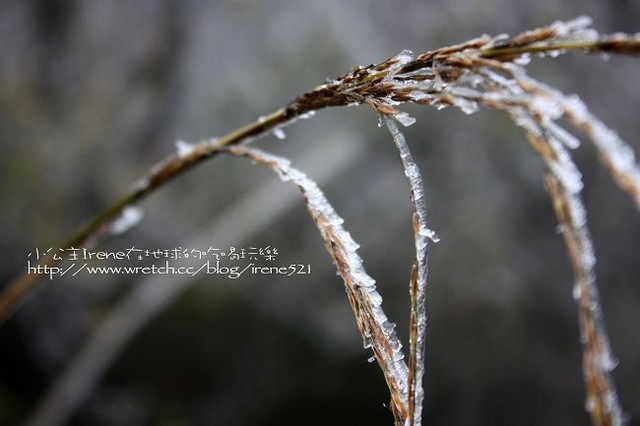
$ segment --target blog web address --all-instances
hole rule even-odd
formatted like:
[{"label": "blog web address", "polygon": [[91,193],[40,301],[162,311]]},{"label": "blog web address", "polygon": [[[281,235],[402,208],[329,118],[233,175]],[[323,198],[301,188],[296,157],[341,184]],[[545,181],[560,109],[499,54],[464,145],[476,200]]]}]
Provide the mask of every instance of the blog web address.
[{"label": "blog web address", "polygon": [[235,265],[231,266],[223,264],[220,260],[208,260],[198,265],[178,266],[167,260],[157,265],[115,266],[93,266],[85,262],[74,262],[69,265],[61,266],[53,266],[29,261],[27,263],[27,273],[32,274],[45,275],[51,280],[58,277],[68,276],[75,277],[81,275],[122,275],[126,276],[145,275],[185,275],[194,277],[198,275],[213,275],[222,276],[234,280],[246,275],[277,275],[281,276],[310,275],[312,270],[311,264],[294,263],[286,265],[268,266],[258,264],[251,262],[245,265]]}]

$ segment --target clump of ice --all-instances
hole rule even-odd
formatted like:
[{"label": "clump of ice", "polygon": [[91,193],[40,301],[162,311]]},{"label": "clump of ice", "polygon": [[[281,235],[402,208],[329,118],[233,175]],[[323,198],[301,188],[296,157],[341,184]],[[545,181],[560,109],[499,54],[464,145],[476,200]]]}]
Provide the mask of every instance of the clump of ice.
[{"label": "clump of ice", "polygon": [[560,103],[555,99],[544,96],[535,96],[530,102],[530,110],[549,120],[555,120],[561,117],[563,113],[563,109]]},{"label": "clump of ice", "polygon": [[478,106],[477,102],[473,101],[460,97],[453,97],[453,104],[461,110],[464,114],[470,115],[478,111]]},{"label": "clump of ice", "polygon": [[391,74],[400,69],[404,66],[410,62],[414,60],[413,51],[405,49],[400,52],[391,59],[391,60],[396,62],[390,67]]},{"label": "clump of ice", "polygon": [[436,74],[434,78],[433,85],[434,90],[437,91],[442,91],[443,89],[446,85],[439,74]]},{"label": "clump of ice", "polygon": [[566,21],[557,21],[552,24],[551,27],[559,37],[565,37],[574,32],[587,29],[592,23],[591,17],[586,16],[581,16],[572,20]]},{"label": "clump of ice", "polygon": [[277,127],[273,129],[272,132],[276,138],[282,140],[286,138],[286,135],[283,129],[279,127]]},{"label": "clump of ice", "polygon": [[317,113],[314,111],[309,111],[305,113],[298,116],[299,119],[308,119],[313,117]]},{"label": "clump of ice", "polygon": [[432,98],[428,94],[420,90],[414,90],[409,93],[409,97],[415,102],[418,102]]},{"label": "clump of ice", "polygon": [[524,66],[528,65],[531,61],[531,55],[528,53],[524,53],[514,60],[514,64],[515,63],[520,66]]},{"label": "clump of ice", "polygon": [[436,243],[440,241],[440,238],[435,231],[431,230],[433,229],[424,228],[419,230],[419,234],[422,236],[426,237],[433,242]]},{"label": "clump of ice", "polygon": [[177,140],[175,144],[176,145],[177,153],[179,157],[183,158],[187,157],[193,153],[195,149],[195,145],[191,143],[187,142],[183,140]]},{"label": "clump of ice", "polygon": [[403,125],[403,126],[408,127],[412,125],[416,122],[416,119],[405,112],[398,112],[392,116],[394,117],[394,118]]},{"label": "clump of ice", "polygon": [[580,141],[576,137],[560,126],[554,122],[549,122],[547,126],[551,134],[561,142],[569,149],[577,149],[580,145]]},{"label": "clump of ice", "polygon": [[111,224],[109,229],[112,234],[119,234],[123,233],[127,231],[138,224],[142,219],[144,215],[141,209],[137,207],[126,207],[121,213],[119,217]]},{"label": "clump of ice", "polygon": [[580,299],[582,295],[582,287],[579,281],[576,281],[574,284],[572,292],[573,299],[576,300],[576,301]]}]

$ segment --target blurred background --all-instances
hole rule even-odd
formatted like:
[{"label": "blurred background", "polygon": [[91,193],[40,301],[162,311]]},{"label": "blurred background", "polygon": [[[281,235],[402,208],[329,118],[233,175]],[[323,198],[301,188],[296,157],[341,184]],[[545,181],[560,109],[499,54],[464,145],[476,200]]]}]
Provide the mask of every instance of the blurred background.
[{"label": "blurred background", "polygon": [[[418,53],[485,34],[513,33],[587,14],[601,33],[640,31],[640,2],[628,0],[549,1],[465,0],[250,1],[158,0],[98,1],[56,0],[1,0],[0,5],[0,209],[0,288],[24,271],[29,253],[61,244],[78,227],[120,197],[158,161],[175,151],[175,141],[219,136],[271,112],[298,95],[356,66],[379,62],[406,48]],[[289,277],[247,275],[235,280],[223,277],[81,275],[51,280],[0,329],[0,425],[73,425],[392,425],[384,377],[362,344],[340,280],[295,187],[280,183],[276,175],[242,159],[220,157],[177,179],[140,204],[146,218],[128,233],[102,240],[99,250],[197,248],[277,248],[277,260],[259,265],[311,264],[311,274]],[[432,425],[503,425],[586,424],[581,353],[570,266],[541,177],[543,165],[505,115],[485,109],[469,117],[458,111],[403,107],[419,120],[405,132],[426,181],[430,224],[442,238],[430,250],[424,420]],[[413,253],[408,187],[390,138],[371,111],[363,107],[326,110],[287,128],[284,141],[271,136],[257,142],[261,148],[284,155],[319,182],[357,242],[369,273],[377,280],[387,313],[407,343],[408,283]],[[613,351],[620,363],[613,375],[631,425],[640,425],[640,221],[631,201],[615,187],[588,142],[574,154],[586,182],[584,194],[598,257],[597,270],[602,304]],[[574,52],[556,59],[535,59],[530,74],[568,93],[578,93],[592,110],[638,150],[640,95],[638,58],[589,56]]]}]

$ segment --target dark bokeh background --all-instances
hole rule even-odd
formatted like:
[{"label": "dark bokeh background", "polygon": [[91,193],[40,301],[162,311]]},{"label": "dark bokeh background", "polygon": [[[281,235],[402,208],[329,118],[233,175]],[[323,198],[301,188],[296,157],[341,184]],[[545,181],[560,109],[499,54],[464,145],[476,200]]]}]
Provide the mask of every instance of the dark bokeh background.
[{"label": "dark bokeh background", "polygon": [[[416,1],[226,1],[130,0],[126,1],[4,0],[0,2],[0,93],[1,287],[24,270],[29,252],[59,244],[77,227],[118,198],[156,162],[173,151],[175,141],[221,135],[276,109],[297,95],[356,66],[380,61],[405,48],[420,52],[484,34],[513,33],[586,13],[602,33],[640,31],[640,4],[636,1]],[[189,247],[196,240],[215,246],[270,246],[279,248],[278,264],[311,263],[312,275],[296,277],[247,276],[237,280],[208,277],[183,288],[125,344],[64,424],[81,425],[182,425],[391,424],[386,386],[375,363],[368,363],[340,281],[296,190],[277,184],[277,177],[240,159],[218,158],[173,182],[141,204],[146,219],[127,234],[106,239],[100,249]],[[425,176],[431,224],[443,240],[431,248],[424,420],[433,425],[586,424],[576,307],[571,296],[571,271],[541,179],[543,165],[504,115],[486,109],[470,117],[454,110],[407,109],[419,121],[405,131]],[[356,239],[368,270],[377,279],[388,313],[405,341],[412,242],[407,185],[387,132],[377,127],[377,116],[364,108],[325,111],[289,127],[284,141],[269,136],[259,145],[287,156],[318,179]],[[90,336],[137,287],[154,280],[110,276],[78,277],[51,282],[0,329],[0,425],[25,424]],[[622,404],[634,425],[640,424],[640,286],[640,223],[633,205],[612,183],[588,143],[575,154],[586,183],[584,194],[599,260],[597,265],[602,303],[613,349],[620,363],[614,374]],[[568,93],[579,93],[594,112],[638,149],[640,93],[638,59],[587,57],[575,53],[556,59],[537,59],[530,73]],[[144,298],[133,304],[142,312],[152,303]]]}]

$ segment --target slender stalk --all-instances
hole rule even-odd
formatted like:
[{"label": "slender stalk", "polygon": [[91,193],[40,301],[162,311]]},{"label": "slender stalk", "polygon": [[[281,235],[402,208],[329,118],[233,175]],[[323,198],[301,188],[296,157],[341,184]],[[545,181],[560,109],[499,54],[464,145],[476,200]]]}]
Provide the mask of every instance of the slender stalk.
[{"label": "slender stalk", "polygon": [[[205,140],[196,145],[188,155],[173,154],[162,162],[147,177],[142,180],[128,193],[119,200],[107,208],[82,228],[67,241],[58,247],[64,249],[76,248],[86,244],[90,244],[109,231],[109,226],[122,212],[125,208],[138,202],[177,176],[195,167],[204,161],[217,155],[223,147],[238,144],[266,133],[294,118],[296,114],[287,109],[281,108],[272,114],[256,121],[217,140]],[[35,292],[44,275],[26,271],[9,285],[0,295],[0,324],[7,320],[17,308],[23,304],[31,294]],[[52,258],[39,264],[41,270],[55,265],[61,261]]]},{"label": "slender stalk", "polygon": [[427,263],[427,246],[430,239],[437,243],[438,239],[433,230],[429,229],[427,222],[427,211],[422,174],[412,155],[405,138],[392,117],[382,115],[381,118],[388,129],[396,146],[404,169],[410,185],[411,200],[413,205],[413,220],[415,255],[410,281],[410,301],[409,342],[410,343],[408,389],[409,426],[420,426],[422,419],[422,408],[424,393],[423,387],[425,342],[426,338],[426,313],[425,309],[428,268]]},{"label": "slender stalk", "polygon": [[528,53],[545,53],[570,50],[583,50],[592,53],[602,52],[600,53],[613,52],[619,54],[623,54],[640,55],[640,41],[634,39],[618,38],[612,36],[600,40],[590,41],[579,40],[573,41],[556,42],[540,45],[507,46],[484,49],[481,52],[481,56],[488,58],[499,58],[510,57]]}]

